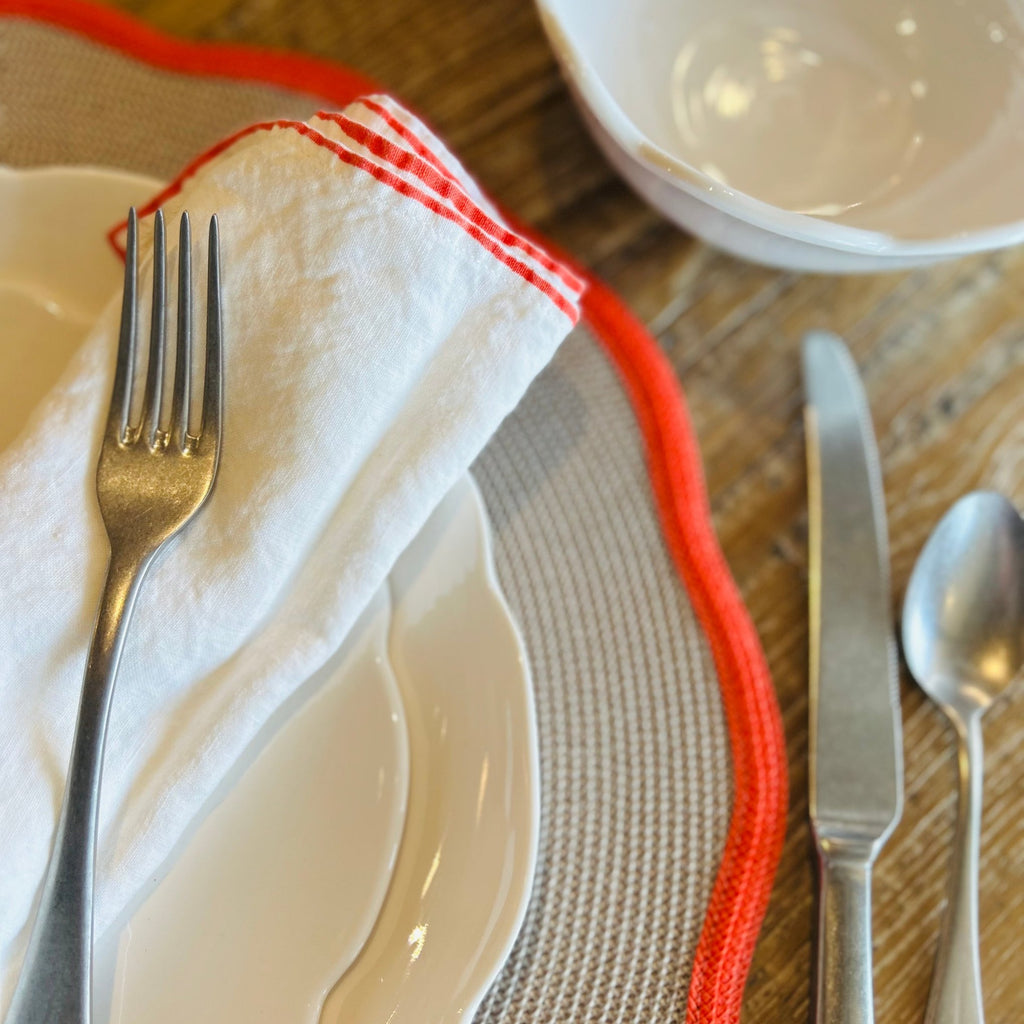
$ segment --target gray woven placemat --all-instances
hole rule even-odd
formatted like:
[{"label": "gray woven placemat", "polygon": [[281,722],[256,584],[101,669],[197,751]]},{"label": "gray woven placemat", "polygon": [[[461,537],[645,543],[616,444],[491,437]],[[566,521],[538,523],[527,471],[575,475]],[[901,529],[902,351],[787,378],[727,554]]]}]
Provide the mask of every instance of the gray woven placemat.
[{"label": "gray woven placemat", "polygon": [[[500,580],[523,632],[535,682],[543,787],[540,862],[529,914],[515,950],[476,1018],[486,1023],[683,1021],[693,958],[723,848],[732,806],[730,753],[721,699],[707,643],[667,553],[657,522],[636,422],[619,379],[585,326],[577,328],[473,467],[492,519]],[[308,117],[323,101],[256,83],[192,77],[150,67],[75,35],[36,22],[0,19],[0,163],[17,166],[59,163],[112,166],[170,178],[191,157],[244,123],[277,116]]]}]

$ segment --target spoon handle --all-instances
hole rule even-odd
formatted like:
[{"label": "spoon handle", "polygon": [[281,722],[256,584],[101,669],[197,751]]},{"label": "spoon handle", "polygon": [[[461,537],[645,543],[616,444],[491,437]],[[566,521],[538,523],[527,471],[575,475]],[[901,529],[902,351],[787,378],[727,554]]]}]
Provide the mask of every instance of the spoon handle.
[{"label": "spoon handle", "polygon": [[939,944],[925,1020],[927,1024],[983,1024],[984,1018],[981,987],[978,933],[978,879],[983,780],[983,751],[980,715],[974,712],[961,719],[958,715],[952,716],[958,733],[959,797],[958,818],[951,869],[948,907]]}]

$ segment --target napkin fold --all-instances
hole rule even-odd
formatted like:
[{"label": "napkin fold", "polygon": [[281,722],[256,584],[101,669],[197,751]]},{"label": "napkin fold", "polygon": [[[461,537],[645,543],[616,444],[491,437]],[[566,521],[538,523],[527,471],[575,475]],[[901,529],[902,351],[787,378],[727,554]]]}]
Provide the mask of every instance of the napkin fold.
[{"label": "napkin fold", "polygon": [[[581,284],[570,272],[505,224],[453,157],[425,127],[388,97],[376,96],[306,122],[278,121],[248,127],[198,159],[141,214],[163,205],[173,239],[178,213],[187,206],[193,218],[195,281],[205,283],[204,222],[216,211],[221,226],[226,380],[223,452],[218,480],[209,502],[151,569],[142,587],[126,640],[110,719],[100,819],[96,929],[100,934],[159,867],[201,806],[273,711],[330,657],[434,507],[463,473],[575,322]],[[58,385],[37,410],[19,440],[0,455],[0,873],[0,1015],[9,1003],[59,810],[87,649],[107,559],[107,543],[95,500],[95,465],[110,394],[119,311],[116,295]],[[195,307],[201,327],[206,292],[200,286]],[[141,295],[148,296],[149,259],[143,262]],[[143,217],[143,250],[152,243]]]}]

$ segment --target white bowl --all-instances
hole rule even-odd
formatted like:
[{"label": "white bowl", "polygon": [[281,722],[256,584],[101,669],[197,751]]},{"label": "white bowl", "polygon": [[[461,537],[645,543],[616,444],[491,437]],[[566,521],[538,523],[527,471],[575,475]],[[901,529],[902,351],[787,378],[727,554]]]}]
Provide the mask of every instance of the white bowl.
[{"label": "white bowl", "polygon": [[739,257],[792,269],[835,272],[889,270],[1024,242],[1024,2],[1008,0],[768,0],[536,0],[545,28],[591,132],[613,165],[642,196],[683,227]]}]

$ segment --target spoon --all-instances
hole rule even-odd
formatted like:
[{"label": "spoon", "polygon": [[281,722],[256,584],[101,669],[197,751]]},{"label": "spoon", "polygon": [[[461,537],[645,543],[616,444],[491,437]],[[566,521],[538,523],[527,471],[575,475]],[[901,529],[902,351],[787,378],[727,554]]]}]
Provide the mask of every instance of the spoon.
[{"label": "spoon", "polygon": [[1012,680],[1024,661],[1024,521],[1014,506],[999,494],[975,491],[956,502],[932,533],[916,562],[905,596],[902,629],[905,658],[920,687],[944,710],[958,734],[959,806],[948,903],[925,1019],[926,1024],[982,1024],[984,1017],[981,991],[977,902],[983,763],[981,716]]}]

